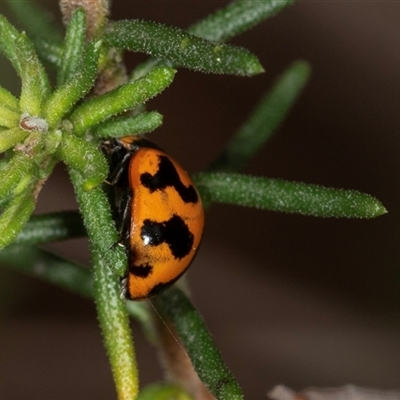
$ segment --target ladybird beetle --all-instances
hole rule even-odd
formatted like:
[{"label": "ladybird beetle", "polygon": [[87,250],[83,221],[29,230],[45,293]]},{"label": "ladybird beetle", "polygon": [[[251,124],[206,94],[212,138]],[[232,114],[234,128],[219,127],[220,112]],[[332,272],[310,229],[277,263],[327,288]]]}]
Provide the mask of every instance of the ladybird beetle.
[{"label": "ladybird beetle", "polygon": [[182,167],[173,159],[152,143],[139,137],[132,136],[105,141],[102,146],[109,158],[111,174],[108,181],[115,186],[117,217],[122,241],[128,253],[128,267],[126,276],[122,282],[122,292],[128,299],[139,300],[156,295],[174,283],[187,269],[194,257],[201,241],[204,222],[204,213],[201,198],[191,179]]}]

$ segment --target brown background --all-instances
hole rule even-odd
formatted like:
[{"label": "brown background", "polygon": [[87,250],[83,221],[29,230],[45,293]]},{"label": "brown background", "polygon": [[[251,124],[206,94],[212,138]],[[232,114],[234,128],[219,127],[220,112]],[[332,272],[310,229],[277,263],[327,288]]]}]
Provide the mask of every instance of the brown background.
[{"label": "brown background", "polygon": [[[256,157],[245,171],[252,174],[360,190],[378,197],[389,210],[389,214],[371,221],[317,219],[223,206],[213,206],[208,212],[204,243],[189,275],[194,301],[205,318],[229,366],[243,387],[248,399],[261,399],[275,384],[284,383],[298,390],[307,386],[334,386],[351,383],[382,388],[399,388],[400,356],[400,267],[399,182],[400,26],[400,2],[346,2],[302,1],[235,40],[258,55],[267,72],[261,76],[245,78],[207,75],[180,70],[172,88],[148,105],[164,114],[164,126],[150,137],[191,171],[201,170],[210,163],[276,77],[296,59],[306,59],[314,68],[311,81],[280,131]],[[93,305],[68,293],[4,269],[0,274],[0,399],[83,399],[87,400],[116,398],[96,321]],[[142,18],[185,27],[226,3],[221,1],[116,1],[113,6],[114,18]],[[72,191],[66,179],[65,168],[60,166],[41,194],[39,211],[75,208]],[[142,339],[139,328],[134,324],[142,385],[162,377],[155,353]],[[51,247],[79,261],[88,263],[86,245],[83,240]],[[11,87],[6,68],[2,70],[3,85]],[[133,55],[127,61],[132,65],[143,57]]]}]

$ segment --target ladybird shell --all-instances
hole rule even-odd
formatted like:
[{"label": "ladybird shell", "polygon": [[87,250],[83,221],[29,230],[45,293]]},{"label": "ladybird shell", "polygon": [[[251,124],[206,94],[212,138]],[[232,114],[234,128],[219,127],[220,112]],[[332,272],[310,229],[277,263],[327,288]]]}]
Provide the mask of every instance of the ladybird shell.
[{"label": "ladybird shell", "polygon": [[204,213],[201,199],[191,179],[182,167],[174,160],[164,152],[156,148],[140,147],[132,156],[128,168],[129,185],[132,192],[130,215],[129,240],[129,264],[126,287],[126,295],[132,299],[142,299],[153,296],[174,283],[187,269],[194,257],[201,241],[204,222]]}]

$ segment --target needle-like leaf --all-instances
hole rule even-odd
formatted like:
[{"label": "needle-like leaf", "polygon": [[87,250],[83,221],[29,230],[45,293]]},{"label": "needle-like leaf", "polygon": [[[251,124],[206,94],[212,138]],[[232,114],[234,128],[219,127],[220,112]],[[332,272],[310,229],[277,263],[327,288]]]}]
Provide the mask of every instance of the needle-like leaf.
[{"label": "needle-like leaf", "polygon": [[237,172],[241,171],[270,138],[281,124],[302,91],[310,75],[310,67],[306,62],[298,61],[288,68],[277,81],[271,90],[266,93],[247,120],[231,138],[222,152],[209,168],[210,171],[224,171]]},{"label": "needle-like leaf", "polygon": [[374,218],[387,212],[383,205],[372,196],[353,190],[347,190],[328,188],[316,185],[272,179],[229,173],[200,173],[195,176],[195,181],[204,201],[209,203],[216,202],[257,208],[266,210],[287,212],[319,217],[354,218]]},{"label": "needle-like leaf", "polygon": [[265,19],[276,14],[286,7],[293,3],[296,0],[237,0],[231,2],[224,8],[218,10],[206,18],[188,28],[188,32],[208,40],[224,42],[239,34],[255,26]]},{"label": "needle-like leaf", "polygon": [[138,105],[144,103],[161,92],[172,83],[176,71],[171,68],[163,67],[157,67],[141,78],[137,80],[128,82],[127,84],[120,86],[113,90],[95,98],[90,99],[77,108],[70,117],[70,121],[74,124],[74,133],[77,135],[82,135],[90,128],[100,123],[113,116],[133,108]]},{"label": "needle-like leaf", "polygon": [[37,56],[33,45],[24,33],[18,35],[15,41],[15,53],[18,59],[19,65],[19,74],[21,78],[22,86],[20,100],[20,107],[21,113],[27,113],[31,116],[40,116],[43,102],[46,100],[50,92],[50,84],[46,73],[42,65]]},{"label": "needle-like leaf", "polygon": [[154,111],[152,112],[142,113],[134,117],[122,118],[117,119],[105,122],[104,124],[99,125],[93,133],[94,136],[101,138],[107,138],[129,136],[151,132],[162,124],[162,115]]},{"label": "needle-like leaf", "polygon": [[157,307],[166,318],[170,320],[188,354],[197,373],[202,381],[211,393],[219,400],[243,400],[243,395],[240,388],[232,374],[225,365],[224,361],[200,315],[182,291],[175,287],[173,287],[166,291],[154,299]]},{"label": "needle-like leaf", "polygon": [[176,67],[180,66],[199,71],[220,74],[229,74],[247,76],[258,74],[264,71],[258,59],[247,50],[239,47],[207,41],[177,28],[167,26],[157,23],[138,20],[127,20],[113,23],[106,31],[104,35],[105,42],[111,46],[132,51],[143,52],[159,59],[169,60]]},{"label": "needle-like leaf", "polygon": [[44,107],[44,115],[50,127],[54,127],[72,108],[83,96],[89,92],[93,85],[97,74],[98,61],[101,44],[101,42],[95,41],[91,41],[86,47],[83,58],[77,71],[72,75],[70,79],[57,89],[48,99]]},{"label": "needle-like leaf", "polygon": [[57,79],[58,86],[60,86],[69,80],[77,70],[84,53],[86,29],[86,18],[84,10],[82,8],[78,8],[73,14],[69,22],[64,43],[64,49],[61,62],[61,66],[58,70]]}]

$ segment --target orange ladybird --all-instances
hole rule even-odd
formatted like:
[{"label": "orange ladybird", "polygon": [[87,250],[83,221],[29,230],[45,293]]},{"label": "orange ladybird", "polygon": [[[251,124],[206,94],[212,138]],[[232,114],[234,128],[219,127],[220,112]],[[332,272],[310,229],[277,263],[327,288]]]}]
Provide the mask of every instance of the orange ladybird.
[{"label": "orange ladybird", "polygon": [[126,279],[123,280],[123,290],[127,298],[137,300],[148,298],[157,294],[171,285],[184,273],[193,259],[200,244],[204,222],[204,212],[200,196],[191,179],[182,167],[172,158],[149,141],[133,136],[108,141],[103,145],[110,157],[111,175],[109,179],[115,185],[119,224],[122,238],[128,253],[128,267]]}]

